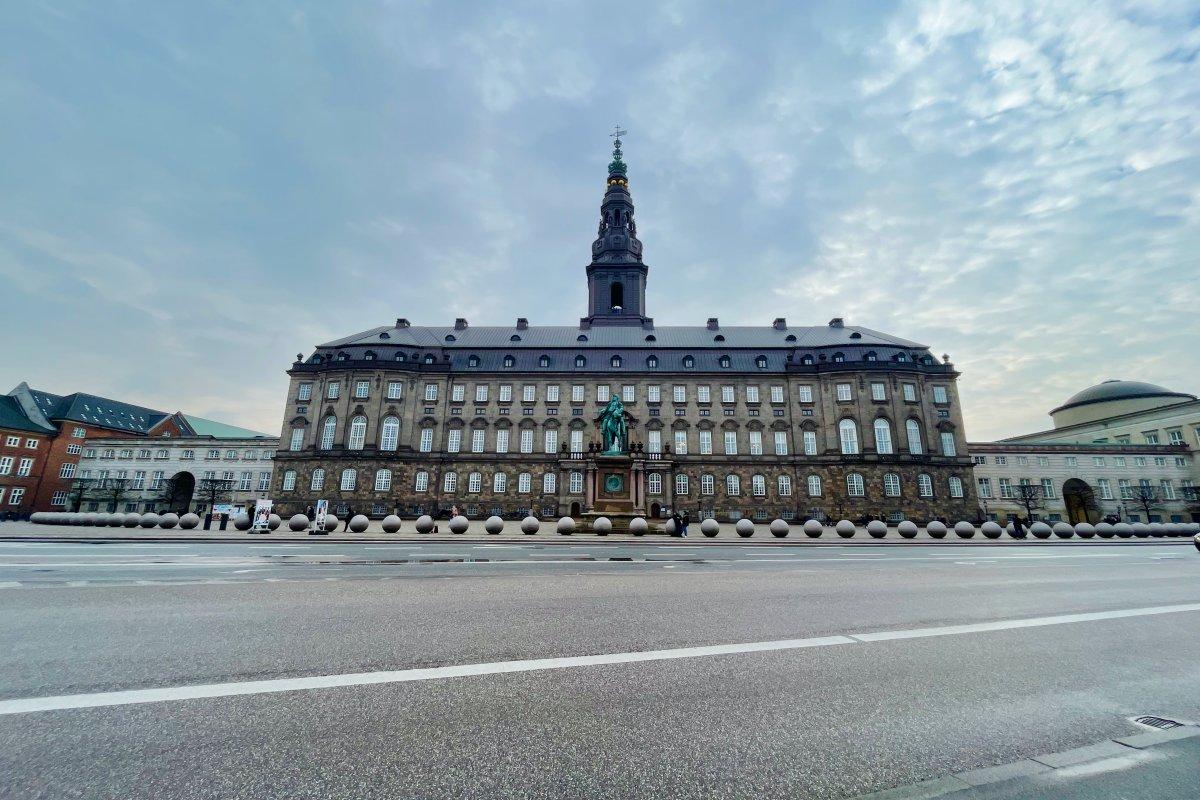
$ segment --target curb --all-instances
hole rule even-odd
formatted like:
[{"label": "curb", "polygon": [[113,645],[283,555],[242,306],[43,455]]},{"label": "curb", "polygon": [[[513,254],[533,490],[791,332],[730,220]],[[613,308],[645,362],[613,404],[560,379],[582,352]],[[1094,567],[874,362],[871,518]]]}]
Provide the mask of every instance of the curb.
[{"label": "curb", "polygon": [[1015,786],[1045,777],[1052,777],[1056,771],[1075,768],[1085,764],[1098,766],[1109,760],[1115,765],[1144,759],[1148,754],[1141,752],[1173,741],[1200,736],[1200,726],[1188,726],[1165,731],[1151,731],[1117,739],[1111,739],[1069,750],[1037,756],[1009,763],[962,772],[909,785],[858,796],[853,800],[928,800],[1010,781]]}]

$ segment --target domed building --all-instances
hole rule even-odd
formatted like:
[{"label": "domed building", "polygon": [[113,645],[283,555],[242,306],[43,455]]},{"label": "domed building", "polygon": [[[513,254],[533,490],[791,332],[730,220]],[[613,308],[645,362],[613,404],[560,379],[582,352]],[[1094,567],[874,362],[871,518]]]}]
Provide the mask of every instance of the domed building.
[{"label": "domed building", "polygon": [[1063,404],[1050,412],[1055,428],[1060,429],[1101,421],[1197,400],[1196,396],[1171,390],[1145,382],[1110,379],[1076,393]]},{"label": "domed building", "polygon": [[956,386],[958,371],[923,344],[834,318],[826,324],[796,326],[782,317],[760,326],[730,326],[713,317],[696,326],[660,326],[650,314],[649,267],[643,258],[625,164],[618,139],[607,173],[591,259],[580,276],[586,281],[586,313],[576,325],[534,325],[522,316],[509,325],[476,326],[461,318],[451,325],[417,326],[403,319],[319,345],[292,363],[272,497],[288,514],[326,498],[335,512],[349,508],[372,515],[438,513],[454,505],[470,516],[657,516],[676,508],[698,518],[884,517],[890,520],[973,517],[977,506]]}]

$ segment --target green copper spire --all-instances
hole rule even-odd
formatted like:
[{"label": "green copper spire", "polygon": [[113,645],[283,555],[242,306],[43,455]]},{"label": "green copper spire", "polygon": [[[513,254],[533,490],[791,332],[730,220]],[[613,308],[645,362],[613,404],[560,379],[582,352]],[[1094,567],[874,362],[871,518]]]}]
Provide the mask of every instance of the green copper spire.
[{"label": "green copper spire", "polygon": [[614,126],[614,130],[611,135],[614,141],[613,159],[608,168],[610,175],[615,174],[622,175],[626,175],[627,165],[622,161],[621,141],[619,137],[627,133],[618,126]]}]

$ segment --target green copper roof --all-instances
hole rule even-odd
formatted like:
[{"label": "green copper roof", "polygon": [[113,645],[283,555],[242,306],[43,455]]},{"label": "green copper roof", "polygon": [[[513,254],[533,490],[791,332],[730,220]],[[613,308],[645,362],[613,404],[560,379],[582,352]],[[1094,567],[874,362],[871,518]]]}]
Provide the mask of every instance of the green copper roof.
[{"label": "green copper roof", "polygon": [[182,414],[183,418],[196,435],[222,439],[271,438],[268,434],[258,432],[186,414]]}]

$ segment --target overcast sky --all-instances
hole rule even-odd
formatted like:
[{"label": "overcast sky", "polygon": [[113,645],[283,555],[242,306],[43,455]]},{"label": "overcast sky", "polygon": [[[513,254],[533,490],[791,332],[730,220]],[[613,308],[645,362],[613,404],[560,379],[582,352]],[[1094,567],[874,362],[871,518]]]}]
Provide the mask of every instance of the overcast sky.
[{"label": "overcast sky", "polygon": [[1200,394],[1200,12],[1195,1],[962,2],[694,3],[164,3],[6,2],[0,8],[0,342],[0,392],[24,381],[53,392],[85,391],[278,433],[289,364],[314,344],[404,317],[418,324],[448,324],[463,315],[474,324],[573,323],[586,311],[585,276],[615,123],[628,128],[625,153],[649,275],[648,308],[658,324],[765,324],[782,315],[792,324],[824,324],[832,316],[928,344],[957,364],[969,439],[982,440],[1049,427],[1048,410],[1076,391],[1107,378],[1141,379]]}]

